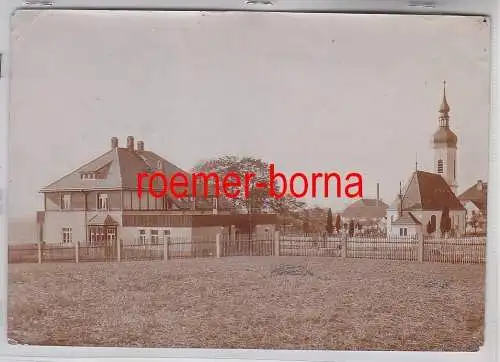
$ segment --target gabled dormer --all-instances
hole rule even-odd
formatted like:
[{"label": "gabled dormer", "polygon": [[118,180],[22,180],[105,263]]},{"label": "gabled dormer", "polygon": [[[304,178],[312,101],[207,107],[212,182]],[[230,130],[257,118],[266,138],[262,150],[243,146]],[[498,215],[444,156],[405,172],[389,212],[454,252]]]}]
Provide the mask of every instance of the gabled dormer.
[{"label": "gabled dormer", "polygon": [[82,180],[103,180],[107,178],[112,162],[109,162],[109,163],[102,167],[98,169],[94,170],[87,170],[89,169],[80,172],[80,176]]}]

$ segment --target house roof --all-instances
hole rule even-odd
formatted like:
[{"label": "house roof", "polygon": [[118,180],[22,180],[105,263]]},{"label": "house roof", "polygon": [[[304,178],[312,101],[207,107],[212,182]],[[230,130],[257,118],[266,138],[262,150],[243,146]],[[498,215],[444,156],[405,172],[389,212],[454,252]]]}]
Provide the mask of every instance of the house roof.
[{"label": "house roof", "polygon": [[385,216],[388,205],[379,200],[377,205],[377,199],[360,199],[345,208],[342,213],[342,217],[354,219],[366,218],[367,219],[381,218]]},{"label": "house roof", "polygon": [[458,196],[458,199],[463,202],[470,201],[474,203],[479,209],[483,209],[486,205],[487,199],[488,183],[478,180],[476,184],[473,185],[466,190]]},{"label": "house roof", "polygon": [[[464,207],[451,190],[449,186],[441,175],[422,171],[414,171],[402,192],[402,209],[407,211],[412,210],[443,210],[444,207],[448,207],[451,210],[464,210]],[[397,210],[401,207],[399,195],[395,200],[388,208],[392,210]]]},{"label": "house roof", "polygon": [[[152,152],[146,151],[139,151],[116,147],[108,151],[84,165],[66,175],[58,180],[43,188],[41,192],[80,190],[105,189],[137,189],[138,178],[137,175],[143,172],[153,172],[158,170],[157,166],[159,159],[162,163],[162,172],[168,177],[177,172],[183,173],[188,176],[186,172]],[[83,173],[95,173],[103,176],[93,179],[81,179]]]},{"label": "house roof", "polygon": [[[141,148],[133,148],[133,137],[129,137],[132,144],[127,147],[118,147],[117,140],[113,137],[111,149],[94,159],[40,190],[40,192],[55,192],[97,190],[138,190],[138,174],[145,172],[150,174],[156,171],[162,172],[169,181],[176,172],[185,175],[188,181],[188,196],[193,196],[191,175],[162,157],[151,151],[144,150],[144,143],[140,142]],[[218,204],[221,209],[232,208],[229,201],[221,197]],[[183,208],[192,205],[188,201],[172,198],[173,202]],[[153,188],[158,191],[162,190],[163,186],[161,178],[156,178],[153,183]],[[209,201],[200,199],[196,202],[198,206],[204,206],[211,208]],[[204,196],[204,186],[202,182],[197,187],[197,196]],[[93,178],[83,178],[81,174],[95,173]],[[146,190],[149,179],[143,178],[143,190]],[[209,194],[213,196],[213,188],[209,187]],[[175,181],[183,181],[177,177]],[[167,195],[171,194],[169,189]]]},{"label": "house roof", "polygon": [[402,216],[400,216],[397,220],[392,223],[392,225],[421,225],[420,221],[410,212],[404,212]]}]

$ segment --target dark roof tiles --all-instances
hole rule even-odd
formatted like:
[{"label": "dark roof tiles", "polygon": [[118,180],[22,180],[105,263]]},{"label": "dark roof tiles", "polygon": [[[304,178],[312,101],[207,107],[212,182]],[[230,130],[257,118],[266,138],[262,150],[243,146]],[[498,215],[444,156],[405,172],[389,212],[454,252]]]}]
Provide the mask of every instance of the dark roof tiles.
[{"label": "dark roof tiles", "polygon": [[[441,175],[422,171],[414,171],[403,192],[403,210],[442,210],[445,206],[452,210],[464,210],[464,208],[458,199],[453,193],[444,179]],[[399,209],[400,205],[399,197],[388,207],[393,210]]]}]

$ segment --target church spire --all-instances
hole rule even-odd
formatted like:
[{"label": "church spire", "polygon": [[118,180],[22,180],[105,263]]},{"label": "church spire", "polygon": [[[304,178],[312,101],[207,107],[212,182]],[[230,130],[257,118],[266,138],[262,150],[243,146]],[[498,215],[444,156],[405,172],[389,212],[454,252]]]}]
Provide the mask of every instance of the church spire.
[{"label": "church spire", "polygon": [[439,111],[441,113],[445,116],[447,116],[450,111],[450,108],[447,101],[446,96],[446,82],[444,79],[443,84],[443,96],[441,105]]},{"label": "church spire", "polygon": [[439,119],[439,127],[448,128],[449,128],[449,115],[450,109],[446,96],[446,81],[443,81],[443,96],[441,105],[439,111],[440,114]]}]

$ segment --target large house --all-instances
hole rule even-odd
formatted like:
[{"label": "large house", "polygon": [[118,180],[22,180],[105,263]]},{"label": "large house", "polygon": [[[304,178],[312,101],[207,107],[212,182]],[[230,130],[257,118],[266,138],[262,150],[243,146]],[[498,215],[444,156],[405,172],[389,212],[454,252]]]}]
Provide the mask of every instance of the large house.
[{"label": "large house", "polygon": [[421,234],[428,235],[428,224],[433,232],[439,232],[442,213],[445,209],[449,210],[449,216],[451,220],[451,227],[456,236],[465,234],[466,216],[466,210],[456,196],[456,191],[458,187],[456,180],[457,174],[456,156],[457,146],[457,137],[450,128],[449,121],[450,108],[446,96],[446,88],[444,88],[442,102],[439,110],[438,127],[432,138],[434,151],[434,173],[419,171],[418,165],[404,188],[387,210],[387,234],[393,236],[408,236]]},{"label": "large house", "polygon": [[466,229],[467,233],[486,233],[487,209],[487,189],[488,183],[481,180],[478,180],[476,184],[473,185],[463,192],[458,198],[466,210],[467,214],[467,220]]},{"label": "large house", "polygon": [[[151,196],[145,189],[140,198],[138,194],[138,174],[159,171],[168,177],[177,173],[184,173],[191,183],[190,175],[157,154],[144,148],[144,142],[138,142],[135,148],[134,138],[129,135],[126,147],[119,147],[117,137],[111,138],[111,148],[100,156],[40,190],[44,195],[44,211],[37,213],[40,242],[70,243],[76,241],[87,241],[98,243],[120,239],[124,243],[157,243],[168,236],[190,239],[197,237],[212,236],[218,233],[234,235],[239,232],[272,232],[277,222],[277,217],[273,214],[243,214],[231,211],[231,203],[213,194],[203,195],[203,185],[198,185],[199,191],[194,197],[190,183],[187,196],[177,199],[167,193],[164,197],[158,198]],[[162,185],[155,181],[152,187],[156,190],[162,190]]]}]

